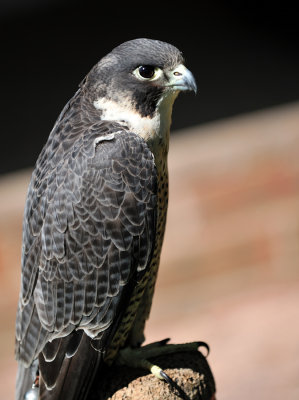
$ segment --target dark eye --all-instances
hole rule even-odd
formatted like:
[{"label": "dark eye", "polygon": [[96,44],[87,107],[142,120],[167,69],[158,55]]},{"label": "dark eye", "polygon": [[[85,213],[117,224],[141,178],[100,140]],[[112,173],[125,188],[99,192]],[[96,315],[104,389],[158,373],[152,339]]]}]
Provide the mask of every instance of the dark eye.
[{"label": "dark eye", "polygon": [[153,77],[155,73],[155,67],[146,65],[147,66],[140,66],[138,69],[138,71],[139,73],[142,78],[149,79]]},{"label": "dark eye", "polygon": [[163,75],[163,71],[159,67],[155,67],[150,65],[144,65],[137,67],[133,72],[136,78],[142,81],[153,81],[158,79]]}]

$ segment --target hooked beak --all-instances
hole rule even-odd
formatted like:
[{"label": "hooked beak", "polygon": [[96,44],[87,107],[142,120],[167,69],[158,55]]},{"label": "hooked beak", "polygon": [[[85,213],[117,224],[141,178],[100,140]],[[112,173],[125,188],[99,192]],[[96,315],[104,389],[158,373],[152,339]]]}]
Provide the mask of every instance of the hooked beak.
[{"label": "hooked beak", "polygon": [[175,90],[184,91],[192,91],[197,92],[197,87],[194,76],[193,75],[183,64],[179,64],[175,69],[171,71],[167,74],[169,79],[168,83],[166,85],[167,87],[171,87]]}]

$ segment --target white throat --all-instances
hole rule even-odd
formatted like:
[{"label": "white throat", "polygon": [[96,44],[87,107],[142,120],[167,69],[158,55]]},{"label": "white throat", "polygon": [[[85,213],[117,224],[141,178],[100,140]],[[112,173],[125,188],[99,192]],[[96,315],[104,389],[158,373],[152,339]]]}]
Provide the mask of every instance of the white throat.
[{"label": "white throat", "polygon": [[178,91],[169,91],[161,98],[158,104],[157,109],[152,118],[148,117],[142,117],[131,105],[130,101],[118,103],[116,101],[100,98],[94,102],[95,108],[102,111],[101,119],[104,120],[115,121],[127,125],[131,131],[141,136],[144,140],[148,142],[154,153],[158,144],[164,146],[168,149],[169,135],[171,120],[172,109],[174,101],[178,94]]}]

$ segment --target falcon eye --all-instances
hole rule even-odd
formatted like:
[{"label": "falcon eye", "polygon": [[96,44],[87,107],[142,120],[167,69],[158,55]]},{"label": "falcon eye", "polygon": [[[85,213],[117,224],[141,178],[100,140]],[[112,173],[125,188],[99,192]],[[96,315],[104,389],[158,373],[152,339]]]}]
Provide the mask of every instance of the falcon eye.
[{"label": "falcon eye", "polygon": [[162,74],[163,72],[160,68],[148,65],[144,65],[137,67],[133,72],[133,73],[139,80],[144,81],[150,81],[158,79]]},{"label": "falcon eye", "polygon": [[155,67],[151,66],[140,66],[138,70],[141,77],[147,79],[149,79],[153,77],[155,72]]}]

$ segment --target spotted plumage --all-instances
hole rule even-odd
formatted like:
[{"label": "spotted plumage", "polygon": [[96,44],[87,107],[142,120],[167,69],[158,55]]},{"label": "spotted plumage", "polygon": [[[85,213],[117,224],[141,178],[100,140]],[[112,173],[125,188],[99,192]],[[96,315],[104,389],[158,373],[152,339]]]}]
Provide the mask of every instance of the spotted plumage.
[{"label": "spotted plumage", "polygon": [[[150,312],[165,227],[168,197],[167,158],[172,105],[180,90],[195,90],[196,86],[191,73],[184,67],[181,53],[173,46],[163,42],[146,39],[138,39],[121,44],[96,64],[80,85],[79,89],[62,111],[37,161],[29,186],[24,215],[23,233],[21,289],[16,324],[16,357],[19,363],[16,399],[21,400],[38,373],[40,377],[40,399],[84,399],[97,369],[116,359],[119,349],[126,345],[139,346],[144,339],[144,326]],[[72,381],[72,390],[68,385]]]}]

